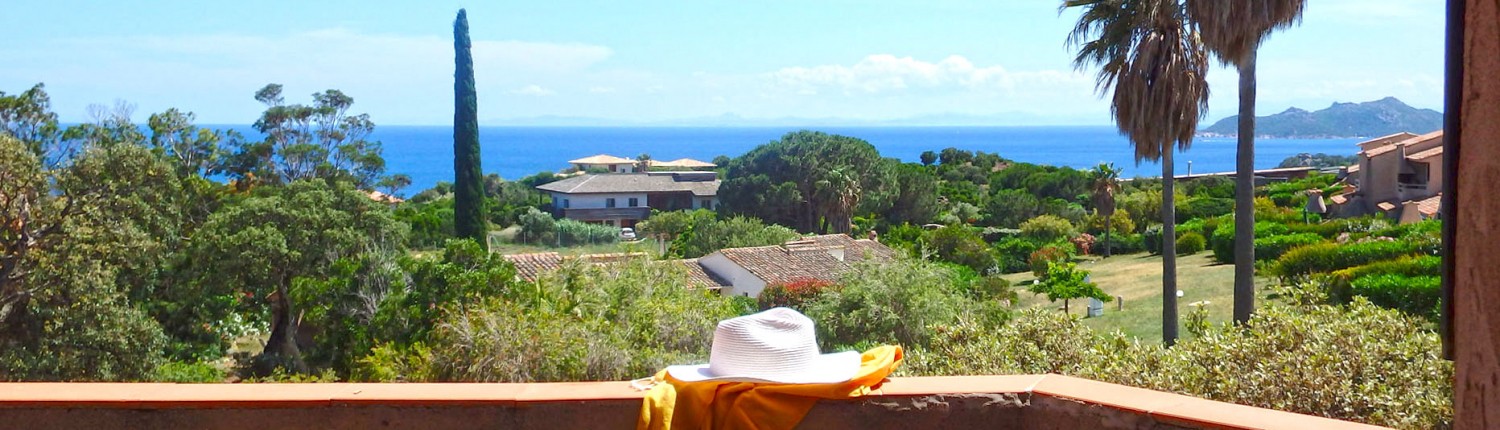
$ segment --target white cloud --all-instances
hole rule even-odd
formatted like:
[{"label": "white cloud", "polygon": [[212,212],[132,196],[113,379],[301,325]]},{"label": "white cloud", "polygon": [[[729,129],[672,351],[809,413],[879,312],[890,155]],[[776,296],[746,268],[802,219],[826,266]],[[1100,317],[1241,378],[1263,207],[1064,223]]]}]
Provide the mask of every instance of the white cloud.
[{"label": "white cloud", "polygon": [[540,97],[553,95],[555,92],[546,88],[533,84],[508,92],[511,94],[534,96]]},{"label": "white cloud", "polygon": [[602,94],[613,93],[617,90],[611,87],[599,86],[589,87],[588,92],[594,94]]}]

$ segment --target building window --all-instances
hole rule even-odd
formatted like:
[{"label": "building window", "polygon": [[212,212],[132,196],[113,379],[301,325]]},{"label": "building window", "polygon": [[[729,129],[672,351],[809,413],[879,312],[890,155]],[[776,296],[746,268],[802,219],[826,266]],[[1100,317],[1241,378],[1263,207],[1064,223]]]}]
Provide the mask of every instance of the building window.
[{"label": "building window", "polygon": [[638,198],[630,198],[628,199],[629,207],[638,207],[639,205]]},{"label": "building window", "polygon": [[714,210],[713,209],[713,201],[709,199],[704,199],[701,203],[700,207],[704,209]]},{"label": "building window", "polygon": [[565,209],[570,207],[570,204],[569,199],[562,199],[562,207],[565,208]]},{"label": "building window", "polygon": [[615,208],[616,206],[616,199],[614,198],[607,198],[606,201],[606,208]]}]

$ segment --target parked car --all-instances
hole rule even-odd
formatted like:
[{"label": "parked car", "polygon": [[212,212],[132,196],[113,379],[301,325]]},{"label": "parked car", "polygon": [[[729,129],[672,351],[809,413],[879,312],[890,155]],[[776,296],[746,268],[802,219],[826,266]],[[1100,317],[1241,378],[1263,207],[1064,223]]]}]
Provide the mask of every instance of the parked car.
[{"label": "parked car", "polygon": [[622,240],[636,240],[636,235],[633,228],[626,227],[621,229],[620,235]]}]

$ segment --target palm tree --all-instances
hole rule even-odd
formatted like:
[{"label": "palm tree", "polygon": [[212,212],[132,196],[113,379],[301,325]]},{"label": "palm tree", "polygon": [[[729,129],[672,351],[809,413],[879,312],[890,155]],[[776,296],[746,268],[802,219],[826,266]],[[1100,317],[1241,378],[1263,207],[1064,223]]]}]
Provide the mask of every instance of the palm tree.
[{"label": "palm tree", "polygon": [[1073,64],[1079,68],[1098,65],[1096,87],[1102,94],[1112,87],[1111,112],[1121,133],[1127,136],[1135,150],[1135,160],[1160,160],[1162,166],[1163,272],[1163,342],[1171,346],[1177,337],[1176,277],[1173,172],[1173,152],[1190,148],[1201,114],[1207,109],[1208,87],[1206,80],[1208,62],[1194,29],[1188,25],[1184,6],[1178,0],[1064,0],[1063,8],[1078,7],[1084,10],[1067,41],[1079,49]]},{"label": "palm tree", "polygon": [[1207,0],[1186,0],[1187,14],[1199,29],[1204,46],[1226,65],[1235,65],[1239,74],[1239,101],[1237,147],[1235,226],[1235,275],[1233,316],[1236,323],[1247,323],[1254,308],[1254,229],[1253,192],[1256,82],[1256,59],[1259,46],[1271,32],[1290,26],[1300,21],[1305,4],[1305,0],[1265,0],[1243,1]]},{"label": "palm tree", "polygon": [[830,233],[841,233],[848,234],[852,229],[852,214],[858,205],[861,191],[859,181],[843,169],[836,168],[826,172],[823,178],[815,182],[815,190],[822,204],[826,225],[824,231]]},{"label": "palm tree", "polygon": [[1112,231],[1112,218],[1116,209],[1115,195],[1119,188],[1118,181],[1121,170],[1110,163],[1100,163],[1091,170],[1090,175],[1092,181],[1091,189],[1097,214],[1104,217],[1104,249],[1103,256],[1107,259],[1111,254],[1111,246],[1110,239]]}]

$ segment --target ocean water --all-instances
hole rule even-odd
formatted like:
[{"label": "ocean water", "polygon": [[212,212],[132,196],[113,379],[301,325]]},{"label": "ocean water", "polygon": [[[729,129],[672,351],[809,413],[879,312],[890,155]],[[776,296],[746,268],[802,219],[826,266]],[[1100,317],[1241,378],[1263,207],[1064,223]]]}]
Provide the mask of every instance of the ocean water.
[{"label": "ocean water", "polygon": [[[480,127],[483,169],[487,173],[497,173],[509,180],[544,171],[555,171],[568,167],[568,160],[604,153],[632,159],[644,152],[661,161],[687,157],[709,162],[718,155],[735,157],[801,127]],[[814,130],[860,138],[873,144],[883,156],[916,162],[923,151],[937,151],[949,147],[994,153],[1009,159],[1031,163],[1086,168],[1109,161],[1122,168],[1124,177],[1161,175],[1158,163],[1143,162],[1137,165],[1129,142],[1110,126],[1070,127],[821,127]],[[414,184],[404,192],[409,195],[443,181],[452,181],[452,128],[447,126],[378,126],[371,139],[382,141],[388,172],[410,174]],[[1256,169],[1273,168],[1285,158],[1300,153],[1354,154],[1359,139],[1262,139],[1257,141]],[[1176,174],[1198,173],[1234,171],[1236,141],[1232,138],[1199,138],[1187,152],[1176,155]],[[234,127],[253,137],[255,133],[242,127]]]}]

